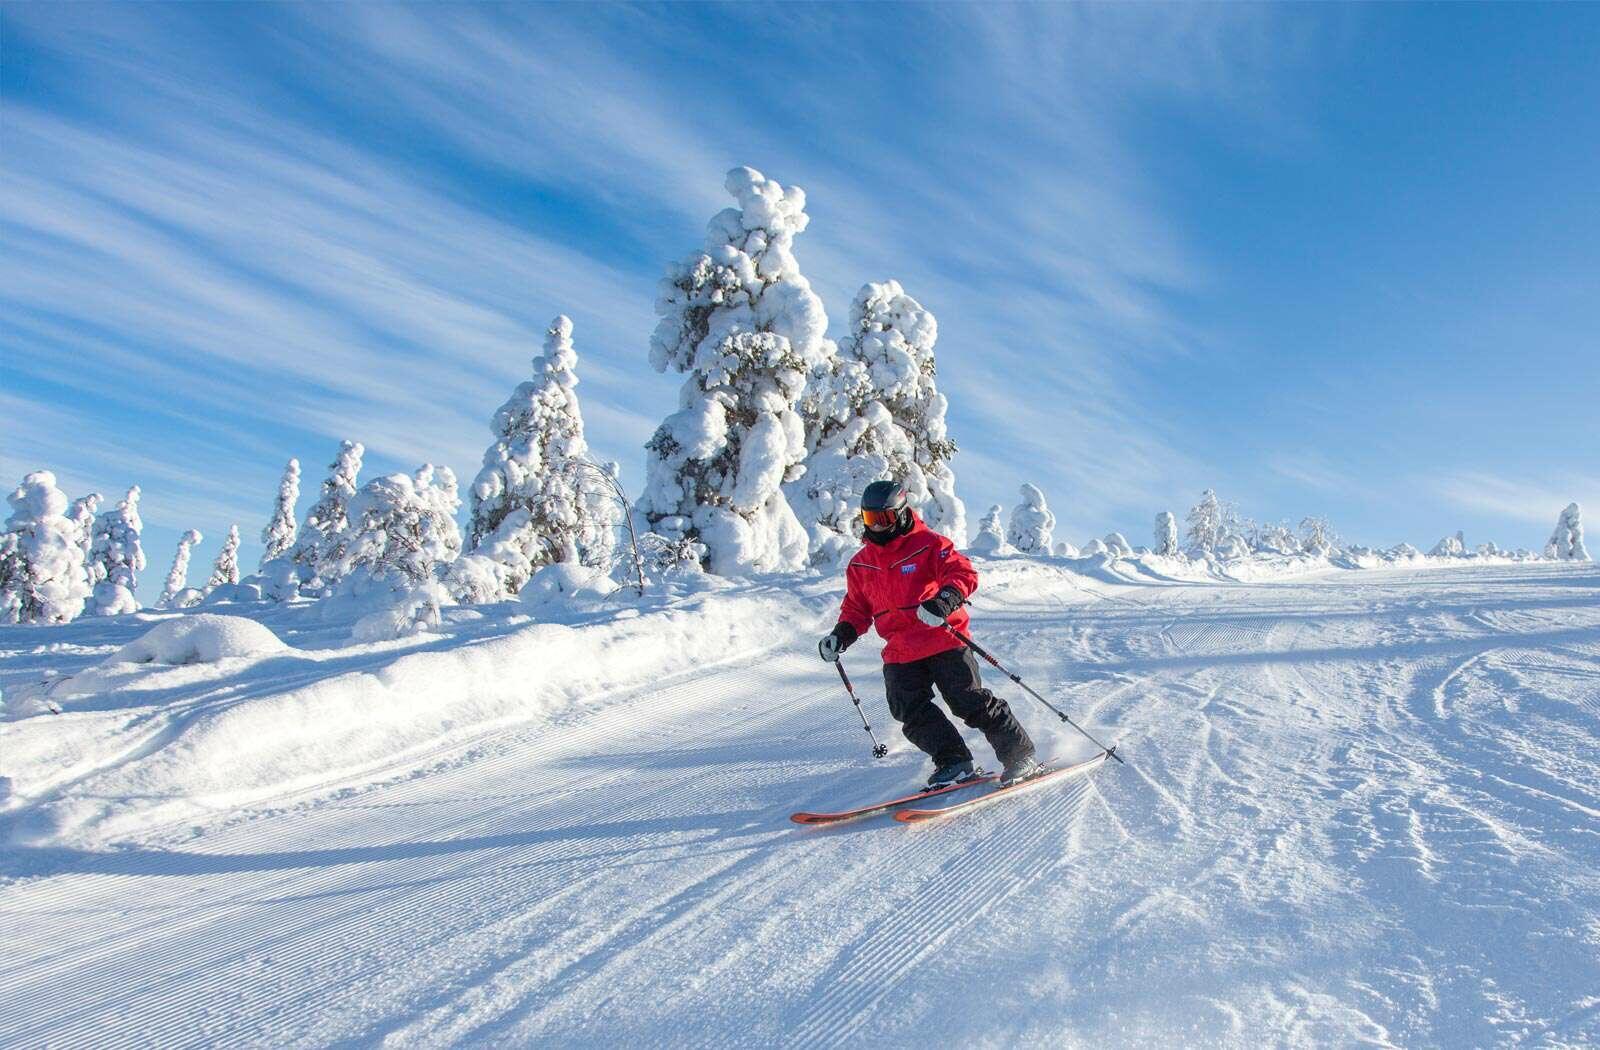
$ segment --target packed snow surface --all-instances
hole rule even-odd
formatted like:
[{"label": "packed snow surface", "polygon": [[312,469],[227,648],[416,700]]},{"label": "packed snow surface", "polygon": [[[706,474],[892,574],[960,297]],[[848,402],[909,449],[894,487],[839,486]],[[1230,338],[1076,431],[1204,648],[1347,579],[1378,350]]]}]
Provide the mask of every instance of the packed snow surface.
[{"label": "packed snow surface", "polygon": [[[890,756],[877,762],[837,680],[814,654],[839,592],[798,577],[539,607],[565,622],[530,622],[526,603],[458,611],[432,635],[355,647],[311,605],[239,606],[295,648],[228,674],[223,664],[128,670],[159,680],[106,693],[71,684],[152,625],[144,616],[0,630],[7,709],[0,773],[12,780],[0,890],[7,977],[0,985],[0,1045],[1096,1046],[1596,1046],[1600,1033],[1600,570],[1584,562],[1314,572],[1239,583],[1105,556],[1077,561],[985,559],[972,624],[979,640],[1092,731],[1120,744],[1128,763],[924,828],[876,818],[827,830],[792,826],[788,813],[869,802],[921,780],[928,768],[891,727],[868,638],[844,657]],[[1070,760],[1093,749],[992,673],[1049,755]],[[52,669],[58,714],[11,710]],[[85,820],[39,819],[77,806]]]}]

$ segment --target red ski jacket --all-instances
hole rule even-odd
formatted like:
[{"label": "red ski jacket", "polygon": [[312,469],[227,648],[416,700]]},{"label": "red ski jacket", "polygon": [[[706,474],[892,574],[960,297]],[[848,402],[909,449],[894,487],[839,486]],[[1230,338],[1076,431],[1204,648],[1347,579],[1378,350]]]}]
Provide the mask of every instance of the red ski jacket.
[{"label": "red ski jacket", "polygon": [[[979,577],[969,560],[957,550],[949,539],[932,531],[912,512],[913,528],[883,545],[868,543],[851,559],[846,571],[847,590],[839,617],[862,635],[872,626],[887,643],[882,655],[885,663],[908,663],[959,647],[962,643],[941,626],[926,625],[917,617],[917,606],[949,585],[968,598],[976,589]],[[963,607],[949,616],[948,623],[963,631],[970,618]]]}]

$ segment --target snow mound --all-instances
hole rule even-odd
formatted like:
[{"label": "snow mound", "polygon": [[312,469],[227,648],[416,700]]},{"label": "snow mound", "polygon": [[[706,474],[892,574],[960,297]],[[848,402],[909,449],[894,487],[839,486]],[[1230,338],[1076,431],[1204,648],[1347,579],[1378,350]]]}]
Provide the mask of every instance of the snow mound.
[{"label": "snow mound", "polygon": [[526,604],[537,606],[603,598],[617,590],[617,585],[602,573],[574,562],[560,562],[547,565],[536,571],[519,593],[519,598]]},{"label": "snow mound", "polygon": [[123,647],[105,661],[102,666],[131,663],[156,663],[178,665],[217,662],[224,659],[270,655],[286,651],[288,647],[268,628],[252,620],[219,614],[201,613],[168,620]]}]

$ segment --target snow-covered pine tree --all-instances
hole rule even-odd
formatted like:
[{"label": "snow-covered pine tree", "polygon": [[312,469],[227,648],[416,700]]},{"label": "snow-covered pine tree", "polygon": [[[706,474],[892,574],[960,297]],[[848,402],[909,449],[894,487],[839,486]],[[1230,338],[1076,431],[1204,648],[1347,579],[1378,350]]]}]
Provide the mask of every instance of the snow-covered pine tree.
[{"label": "snow-covered pine tree", "polygon": [[322,485],[320,498],[308,513],[287,556],[295,566],[302,584],[315,589],[325,588],[337,582],[344,560],[346,532],[349,525],[348,504],[355,494],[364,448],[361,443],[345,440]]},{"label": "snow-covered pine tree", "polygon": [[470,490],[469,548],[497,564],[499,597],[515,595],[539,567],[556,562],[577,561],[602,571],[610,569],[619,514],[607,481],[596,473],[602,469],[590,463],[578,395],[572,320],[558,315],[547,330],[543,354],[533,359],[534,380],[521,383],[493,418],[495,441],[484,454],[483,465]]},{"label": "snow-covered pine tree", "polygon": [[1169,511],[1163,511],[1157,515],[1155,523],[1155,544],[1154,553],[1165,556],[1176,556],[1179,552],[1178,530],[1175,515]]},{"label": "snow-covered pine tree", "polygon": [[1580,506],[1575,502],[1568,505],[1561,514],[1544,552],[1546,557],[1562,560],[1572,560],[1589,561],[1590,557],[1584,543]]},{"label": "snow-covered pine tree", "polygon": [[784,487],[790,501],[813,535],[813,560],[831,562],[835,552],[852,548],[860,533],[851,511],[867,483],[884,477],[899,481],[928,526],[965,546],[967,529],[964,504],[955,494],[955,478],[948,462],[956,450],[946,431],[947,402],[937,389],[934,350],[938,330],[934,316],[892,280],[863,285],[852,304],[849,333],[836,354],[811,376],[802,406],[807,425],[806,475]]},{"label": "snow-covered pine tree", "polygon": [[300,467],[297,458],[290,458],[287,463],[280,481],[280,487],[271,520],[261,533],[264,549],[258,565],[263,567],[270,561],[284,555],[295,547],[296,539],[295,514],[300,482]]},{"label": "snow-covered pine tree", "polygon": [[977,534],[970,542],[969,549],[975,553],[987,555],[996,555],[1010,550],[1002,522],[1003,507],[997,504],[992,506],[980,522]]},{"label": "snow-covered pine tree", "polygon": [[205,590],[209,593],[219,587],[239,584],[241,577],[237,559],[240,537],[238,525],[231,525],[223,546],[215,560]]},{"label": "snow-covered pine tree", "polygon": [[707,569],[722,575],[801,568],[807,561],[810,540],[779,487],[802,476],[806,429],[797,407],[807,381],[829,355],[824,307],[800,272],[792,251],[793,238],[807,226],[804,191],[784,186],[747,167],[730,171],[724,186],[739,204],[718,214],[709,224],[705,250],[670,268],[655,306],[660,319],[652,339],[650,361],[656,370],[686,373],[677,412],[667,417],[647,444],[645,488],[637,507],[652,530],[673,542],[688,538],[705,545]]},{"label": "snow-covered pine tree", "polygon": [[1052,545],[1052,532],[1055,525],[1055,518],[1048,508],[1042,491],[1033,485],[1024,483],[1020,490],[1022,501],[1011,513],[1007,537],[1010,544],[1023,554],[1050,554]]},{"label": "snow-covered pine tree", "polygon": [[187,590],[187,574],[193,547],[202,541],[202,535],[198,530],[190,529],[180,537],[173,562],[165,582],[164,588],[157,602],[157,608],[170,608],[181,592]]},{"label": "snow-covered pine tree", "polygon": [[461,550],[461,534],[453,516],[460,504],[455,475],[447,468],[426,464],[413,475],[395,473],[368,481],[347,505],[348,530],[339,565],[331,571],[340,580],[359,574],[401,588],[435,582],[438,568],[456,559]]},{"label": "snow-covered pine tree", "polygon": [[99,515],[95,522],[91,558],[91,576],[94,588],[89,610],[95,615],[115,615],[137,611],[139,607],[136,597],[137,575],[145,569],[146,561],[141,542],[142,520],[137,509],[142,490],[136,485],[129,488],[125,497],[115,508]]},{"label": "snow-covered pine tree", "polygon": [[1201,554],[1214,553],[1225,537],[1225,509],[1213,490],[1205,489],[1200,500],[1189,512],[1187,518],[1188,529],[1187,542],[1190,549]]},{"label": "snow-covered pine tree", "polygon": [[64,623],[78,617],[90,593],[78,523],[66,516],[69,501],[59,489],[52,471],[30,472],[8,498],[12,511],[0,540],[0,623]]}]

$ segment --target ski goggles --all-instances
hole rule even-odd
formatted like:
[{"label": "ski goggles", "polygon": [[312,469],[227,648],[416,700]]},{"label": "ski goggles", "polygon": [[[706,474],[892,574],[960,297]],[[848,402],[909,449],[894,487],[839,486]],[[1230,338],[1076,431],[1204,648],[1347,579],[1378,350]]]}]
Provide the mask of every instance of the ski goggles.
[{"label": "ski goggles", "polygon": [[867,528],[874,529],[884,529],[893,527],[898,521],[898,511],[886,509],[881,510],[862,508],[861,513],[862,521]]}]

